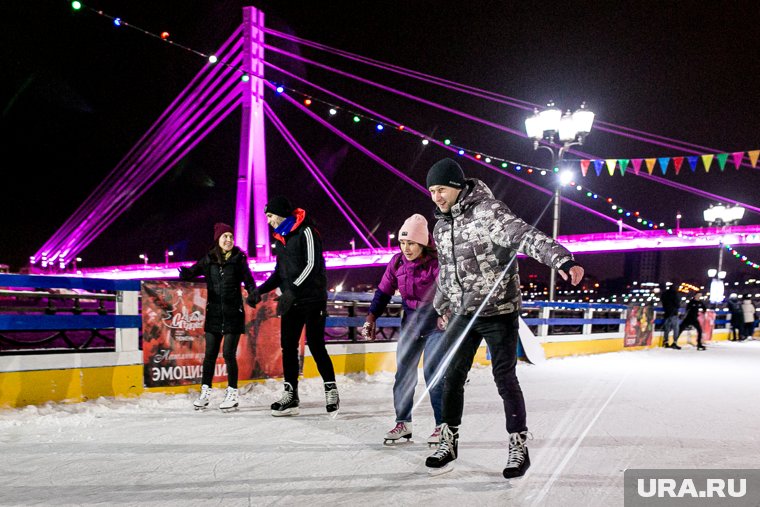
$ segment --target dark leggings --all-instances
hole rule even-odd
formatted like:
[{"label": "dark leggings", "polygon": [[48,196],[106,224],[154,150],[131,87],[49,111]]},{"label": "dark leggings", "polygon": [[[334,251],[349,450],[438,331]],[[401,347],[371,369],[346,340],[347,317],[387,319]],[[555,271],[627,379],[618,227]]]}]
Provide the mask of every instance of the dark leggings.
[{"label": "dark leggings", "polygon": [[295,390],[298,384],[299,368],[299,341],[305,325],[306,331],[306,343],[316,363],[319,372],[324,382],[335,382],[335,376],[332,362],[325,345],[325,334],[326,302],[318,302],[314,303],[296,303],[281,317],[281,342],[284,380],[292,385]]},{"label": "dark leggings", "polygon": [[238,369],[236,356],[240,334],[227,334],[206,332],[205,337],[206,343],[205,354],[203,363],[202,384],[211,386],[214,375],[216,360],[218,356],[222,339],[224,340],[223,357],[227,368],[228,384],[230,388],[238,388]]}]

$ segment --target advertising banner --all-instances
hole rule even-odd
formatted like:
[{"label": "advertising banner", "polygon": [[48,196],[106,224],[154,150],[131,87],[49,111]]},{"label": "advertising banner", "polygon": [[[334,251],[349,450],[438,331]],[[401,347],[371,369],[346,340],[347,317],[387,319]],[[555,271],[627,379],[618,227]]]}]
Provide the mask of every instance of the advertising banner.
[{"label": "advertising banner", "polygon": [[[200,384],[205,346],[205,335],[204,331],[206,300],[206,284],[174,281],[145,281],[142,285],[142,301],[144,380],[145,387],[173,386],[195,384]],[[245,334],[240,338],[237,356],[239,380],[265,379],[282,376],[282,366],[280,340],[280,320],[276,315],[276,303],[274,293],[268,293],[254,309],[244,304],[246,316]],[[213,383],[226,381],[227,370],[221,352],[216,361]],[[303,361],[303,347],[301,347],[301,365]]]},{"label": "advertising banner", "polygon": [[701,312],[698,316],[698,321],[702,329],[702,338],[703,342],[707,342],[711,341],[715,323],[716,314],[714,310],[708,310],[705,312]]},{"label": "advertising banner", "polygon": [[647,346],[651,345],[654,328],[654,308],[651,306],[629,306],[628,310],[628,314],[625,326],[624,347],[640,346]]}]

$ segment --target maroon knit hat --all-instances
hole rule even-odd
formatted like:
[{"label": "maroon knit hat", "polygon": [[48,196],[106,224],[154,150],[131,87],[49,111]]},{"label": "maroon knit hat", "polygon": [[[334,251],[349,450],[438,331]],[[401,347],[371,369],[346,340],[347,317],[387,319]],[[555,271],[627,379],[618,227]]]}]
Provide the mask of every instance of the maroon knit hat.
[{"label": "maroon knit hat", "polygon": [[216,243],[222,235],[228,232],[234,234],[233,228],[229,225],[224,223],[216,223],[214,226],[214,242]]}]

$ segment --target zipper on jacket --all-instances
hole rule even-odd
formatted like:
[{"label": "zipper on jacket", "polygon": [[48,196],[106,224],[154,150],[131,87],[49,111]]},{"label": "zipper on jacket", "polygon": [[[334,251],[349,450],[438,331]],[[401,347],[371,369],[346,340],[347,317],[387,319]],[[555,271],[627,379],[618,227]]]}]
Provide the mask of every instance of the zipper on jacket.
[{"label": "zipper on jacket", "polygon": [[454,267],[455,278],[459,286],[462,293],[462,300],[464,303],[464,289],[461,281],[458,275],[458,271],[457,266],[455,254],[455,244],[454,237],[455,239],[454,230],[454,224],[455,220],[452,215],[451,229],[452,251],[452,263]]},{"label": "zipper on jacket", "polygon": [[220,291],[219,289],[220,296],[220,302],[222,317],[222,334],[224,334],[226,329],[225,326],[224,298],[223,290],[224,284],[224,271],[223,266],[220,262],[219,273],[220,271]]}]

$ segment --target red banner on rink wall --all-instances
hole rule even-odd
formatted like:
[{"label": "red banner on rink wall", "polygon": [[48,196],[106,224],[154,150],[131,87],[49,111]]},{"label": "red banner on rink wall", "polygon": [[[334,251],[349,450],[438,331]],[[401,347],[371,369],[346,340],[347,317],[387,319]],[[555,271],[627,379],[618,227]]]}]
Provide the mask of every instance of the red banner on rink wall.
[{"label": "red banner on rink wall", "polygon": [[651,345],[654,328],[654,308],[651,306],[629,306],[625,327],[624,347],[641,346],[647,346]]},{"label": "red banner on rink wall", "polygon": [[705,312],[701,312],[698,316],[698,321],[702,329],[702,338],[703,342],[711,341],[713,333],[716,314],[714,310],[708,310]]},{"label": "red banner on rink wall", "polygon": [[[205,335],[204,328],[207,291],[205,284],[171,281],[147,281],[142,283],[142,306],[144,381],[145,387],[155,387],[200,384],[205,347]],[[239,380],[263,379],[283,376],[280,341],[280,320],[276,315],[276,303],[270,292],[254,309],[244,304],[246,318],[245,333],[240,340],[237,353]],[[222,382],[227,380],[227,370],[221,353],[222,346],[216,362],[213,382]]]}]

